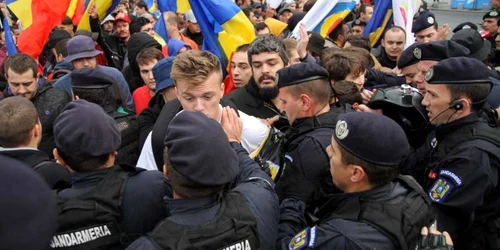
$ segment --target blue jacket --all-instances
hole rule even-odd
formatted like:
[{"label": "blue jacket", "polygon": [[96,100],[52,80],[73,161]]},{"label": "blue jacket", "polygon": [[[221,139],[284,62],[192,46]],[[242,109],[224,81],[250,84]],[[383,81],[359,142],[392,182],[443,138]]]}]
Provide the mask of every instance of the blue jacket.
[{"label": "blue jacket", "polygon": [[[135,114],[135,111],[132,98],[129,87],[122,74],[122,73],[115,68],[105,66],[97,65],[97,69],[101,70],[105,73],[116,79],[117,83],[122,91],[127,106],[127,110]],[[71,96],[72,92],[71,80],[70,73],[62,77],[55,82],[54,87],[65,91]]]},{"label": "blue jacket", "polygon": [[[237,152],[239,159],[239,165],[240,169],[238,175],[230,186],[232,187],[231,192],[237,192],[244,197],[257,222],[257,228],[261,245],[261,249],[275,249],[279,219],[279,213],[278,198],[274,190],[274,184],[272,180],[254,161],[250,159],[247,152],[240,144],[232,143],[233,147]],[[220,203],[213,198],[206,198],[195,200],[166,200],[171,213],[167,219],[179,224],[190,225],[197,225],[214,220],[220,208]],[[158,249],[149,237],[141,237],[133,243],[126,249]]]},{"label": "blue jacket", "polygon": [[[169,184],[162,174],[157,171],[144,171],[129,177],[125,186],[121,208],[123,217],[124,230],[128,234],[137,234],[142,235],[151,231],[157,223],[166,217],[166,213],[163,200],[165,196],[172,196],[172,192]],[[78,196],[90,191],[102,181],[112,169],[98,169],[100,170],[89,172],[74,172],[72,175],[72,184],[71,188],[65,189],[59,192],[58,195],[65,198]]]}]

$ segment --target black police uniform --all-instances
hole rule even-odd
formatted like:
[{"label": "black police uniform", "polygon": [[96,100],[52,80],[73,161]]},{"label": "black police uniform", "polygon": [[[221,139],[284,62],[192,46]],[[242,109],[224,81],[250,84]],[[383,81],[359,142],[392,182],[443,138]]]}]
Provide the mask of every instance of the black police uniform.
[{"label": "black police uniform", "polygon": [[[306,207],[304,201],[288,196],[280,205],[281,212],[278,243],[279,249],[402,249],[414,249],[417,243],[417,239],[422,226],[429,226],[435,218],[431,208],[431,202],[424,192],[411,176],[400,176],[391,182],[367,191],[352,193],[340,193],[330,195],[328,202],[314,214],[319,220],[313,224],[307,222],[304,215]],[[386,167],[396,168],[398,162],[404,155],[409,147],[404,134],[399,126],[388,118],[380,115],[353,112],[340,116],[335,130],[334,137],[339,146],[361,159],[382,164]],[[363,137],[374,137],[371,142],[360,143]],[[381,152],[381,149],[391,149],[387,152]],[[380,132],[380,136],[375,135]]]},{"label": "black police uniform", "polygon": [[[495,18],[498,20],[500,17],[500,13],[498,9],[494,9],[488,12],[483,16],[483,20],[486,18]],[[496,44],[495,40],[498,34],[497,34],[495,30],[495,34],[491,34],[487,39],[490,43],[491,45],[491,49],[494,50],[496,49]]]},{"label": "black police uniform", "polygon": [[[165,139],[166,145],[169,149],[170,161],[175,170],[192,181],[204,185],[219,185],[230,182],[222,194],[209,197],[193,199],[167,199],[168,217],[157,225],[155,229],[145,237],[139,239],[128,248],[131,249],[274,249],[276,243],[279,214],[278,198],[273,188],[274,184],[269,176],[253,161],[249,157],[245,149],[238,143],[228,143],[220,124],[200,113],[195,112],[183,111],[174,118],[171,123]],[[206,150],[193,154],[185,147],[194,143]],[[219,153],[219,157],[212,157],[212,161],[208,162],[205,157]],[[186,134],[192,134],[186,138]]]},{"label": "black police uniform", "polygon": [[122,141],[120,146],[117,150],[118,154],[116,158],[116,164],[125,164],[136,165],[139,157],[139,147],[138,143],[139,139],[139,128],[138,121],[136,116],[131,114],[115,111],[107,112],[116,122],[121,135]]},{"label": "black police uniform", "polygon": [[[306,187],[312,191],[310,199],[311,204],[308,204],[308,211],[313,212],[315,208],[319,207],[326,201],[328,194],[340,192],[333,184],[329,172],[329,159],[325,149],[331,143],[331,139],[337,119],[338,115],[349,111],[345,105],[333,105],[331,109],[327,112],[316,116],[296,119],[287,131],[286,143],[283,147],[284,156],[282,166],[278,175],[276,190],[281,201],[284,197],[284,192],[292,185],[296,185],[296,175],[303,173],[306,179],[315,180],[314,187]],[[278,70],[278,86],[280,89],[286,87],[301,84],[306,84],[311,81],[318,80],[323,80],[328,84],[329,75],[325,69],[316,64],[300,63]]]},{"label": "black police uniform", "polygon": [[[438,211],[438,230],[449,232],[453,239],[455,249],[495,249],[490,244],[498,244],[498,237],[500,212],[500,189],[498,183],[500,163],[500,131],[496,128],[490,128],[473,110],[473,113],[450,123],[437,126],[435,130],[435,136],[428,141],[418,153],[411,155],[407,162],[415,167],[415,163],[427,164],[421,182]],[[426,81],[430,84],[439,84],[444,82],[448,84],[489,83],[487,67],[479,61],[470,58],[460,57],[447,59],[442,61],[430,69],[426,75]],[[449,109],[458,111],[463,108],[459,104],[455,103],[450,105]],[[430,146],[430,151],[425,152]]]},{"label": "black police uniform", "polygon": [[425,29],[433,26],[436,25],[436,21],[435,17],[433,13],[429,11],[424,11],[415,14],[412,29],[412,33],[416,34],[417,33]]}]

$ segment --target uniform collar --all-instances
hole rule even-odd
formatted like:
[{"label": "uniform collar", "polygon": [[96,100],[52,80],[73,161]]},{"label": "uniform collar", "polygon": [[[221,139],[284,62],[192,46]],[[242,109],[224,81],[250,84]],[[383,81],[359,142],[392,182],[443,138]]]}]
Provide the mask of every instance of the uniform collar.
[{"label": "uniform collar", "polygon": [[438,142],[442,140],[447,136],[451,134],[460,128],[469,124],[474,123],[479,121],[479,116],[475,113],[473,113],[465,117],[459,119],[450,123],[444,124],[436,127],[435,131],[436,137],[436,138]]},{"label": "uniform collar", "polygon": [[85,188],[97,185],[109,174],[114,167],[112,168],[108,168],[98,169],[94,171],[88,172],[73,172],[72,175],[71,187],[77,189]]},{"label": "uniform collar", "polygon": [[214,196],[212,197],[203,198],[197,199],[176,199],[166,198],[166,204],[170,215],[175,214],[185,213],[189,211],[203,210],[214,205],[220,201],[220,196]]}]

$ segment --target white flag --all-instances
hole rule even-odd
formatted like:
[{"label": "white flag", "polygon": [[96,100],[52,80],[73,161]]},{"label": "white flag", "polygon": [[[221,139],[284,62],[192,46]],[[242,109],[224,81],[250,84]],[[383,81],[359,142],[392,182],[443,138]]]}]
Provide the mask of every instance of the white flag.
[{"label": "white flag", "polygon": [[415,38],[413,33],[411,32],[413,23],[413,17],[419,9],[421,0],[392,0],[393,16],[394,24],[403,28],[406,32],[406,43],[405,48],[406,48],[415,42]]},{"label": "white flag", "polygon": [[282,2],[284,0],[268,0],[266,1],[269,7],[275,9],[277,9]]}]

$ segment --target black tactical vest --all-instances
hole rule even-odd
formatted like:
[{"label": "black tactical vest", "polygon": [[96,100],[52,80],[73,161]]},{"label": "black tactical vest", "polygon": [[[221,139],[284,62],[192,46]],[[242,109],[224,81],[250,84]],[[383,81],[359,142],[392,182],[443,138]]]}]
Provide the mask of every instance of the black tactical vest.
[{"label": "black tactical vest", "polygon": [[176,224],[167,218],[160,222],[156,227],[149,235],[152,240],[163,249],[174,249],[178,250],[191,249],[222,249],[220,250],[232,249],[251,250],[260,249],[260,242],[257,230],[256,220],[244,199],[241,195],[235,192],[228,192],[223,195],[222,200],[221,208],[217,215],[215,220],[209,223],[201,225],[192,225],[194,226]]},{"label": "black tactical vest", "polygon": [[68,198],[57,196],[58,210],[58,229],[50,244],[51,248],[64,249],[123,249],[133,241],[123,231],[121,205],[124,189],[129,176],[136,174],[144,170],[126,165],[114,166],[106,177],[95,187],[90,191],[80,196]]},{"label": "black tactical vest", "polygon": [[114,111],[108,114],[116,121],[119,131],[121,135],[121,142],[120,146],[117,151],[118,153],[115,160],[116,164],[123,164],[136,165],[139,157],[140,151],[138,144],[139,136],[139,132],[138,123],[137,119],[135,115],[125,114]]},{"label": "black tactical vest", "polygon": [[431,202],[427,195],[416,181],[408,176],[404,176],[400,175],[397,179],[399,183],[401,183],[410,191],[405,199],[399,203],[382,203],[371,200],[365,200],[359,196],[351,199],[347,199],[339,205],[335,211],[331,214],[326,216],[322,221],[339,218],[354,221],[359,221],[371,225],[391,240],[398,249],[405,250],[412,250],[416,248],[421,228],[425,226],[428,227],[435,221],[435,214],[431,207]]}]

